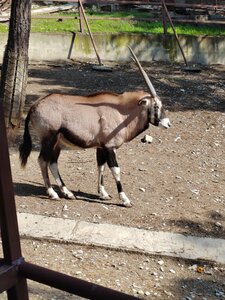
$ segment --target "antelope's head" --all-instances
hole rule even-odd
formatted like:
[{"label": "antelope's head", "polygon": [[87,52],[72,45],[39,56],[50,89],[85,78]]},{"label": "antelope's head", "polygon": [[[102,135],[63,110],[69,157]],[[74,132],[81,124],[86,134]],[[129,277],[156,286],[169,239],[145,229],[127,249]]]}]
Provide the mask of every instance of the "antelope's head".
[{"label": "antelope's head", "polygon": [[160,126],[164,128],[169,128],[171,125],[169,118],[166,115],[163,105],[154,88],[148,76],[142,67],[139,61],[133,51],[130,47],[128,47],[132,55],[132,58],[137,65],[146,83],[149,90],[151,96],[148,100],[148,98],[145,99],[145,104],[148,108],[149,114],[149,122],[154,125],[156,126]]}]

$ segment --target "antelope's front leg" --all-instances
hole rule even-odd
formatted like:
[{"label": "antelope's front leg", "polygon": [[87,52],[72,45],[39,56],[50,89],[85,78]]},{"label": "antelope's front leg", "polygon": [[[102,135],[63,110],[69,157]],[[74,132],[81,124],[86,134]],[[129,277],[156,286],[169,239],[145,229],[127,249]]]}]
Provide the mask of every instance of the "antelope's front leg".
[{"label": "antelope's front leg", "polygon": [[107,149],[107,163],[109,167],[116,182],[118,192],[120,200],[122,200],[124,206],[127,207],[131,207],[132,205],[129,199],[123,191],[123,190],[120,178],[120,169],[117,162],[116,157],[115,150],[113,149]]},{"label": "antelope's front leg", "polygon": [[104,200],[108,200],[112,198],[111,197],[106,191],[104,186],[104,182],[103,175],[105,167],[106,161],[106,154],[104,150],[105,149],[97,148],[96,156],[97,160],[98,168],[98,191],[100,198]]}]

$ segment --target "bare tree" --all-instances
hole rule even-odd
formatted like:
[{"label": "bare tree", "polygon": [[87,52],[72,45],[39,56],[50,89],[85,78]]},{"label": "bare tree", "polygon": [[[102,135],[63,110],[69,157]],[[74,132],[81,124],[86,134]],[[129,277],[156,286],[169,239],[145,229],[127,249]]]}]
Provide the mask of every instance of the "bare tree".
[{"label": "bare tree", "polygon": [[28,52],[31,16],[31,6],[32,0],[13,0],[11,6],[11,12],[8,39],[4,55],[2,70],[0,89],[0,101],[3,101],[5,119],[7,128],[20,127],[21,118],[23,111],[25,100],[27,82],[28,66]]}]

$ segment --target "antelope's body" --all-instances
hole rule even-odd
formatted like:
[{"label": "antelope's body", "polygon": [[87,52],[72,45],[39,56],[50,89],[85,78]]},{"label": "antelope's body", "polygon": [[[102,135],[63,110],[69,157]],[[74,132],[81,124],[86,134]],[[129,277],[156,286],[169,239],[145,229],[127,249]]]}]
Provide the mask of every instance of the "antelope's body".
[{"label": "antelope's body", "polygon": [[42,140],[48,136],[57,135],[59,142],[67,144],[69,146],[74,146],[82,148],[102,147],[111,148],[119,148],[125,142],[130,141],[149,126],[147,109],[144,105],[140,105],[139,101],[150,99],[149,93],[138,91],[140,92],[132,92],[124,93],[119,95],[110,93],[101,93],[85,97],[83,96],[76,96],[56,94],[51,94],[37,101],[31,108],[29,113],[31,124]]},{"label": "antelope's body", "polygon": [[25,123],[25,128],[23,142],[20,147],[20,157],[22,166],[26,165],[28,157],[32,149],[32,143],[29,128],[30,123],[40,139],[41,147],[40,154],[38,159],[47,192],[50,198],[55,199],[59,199],[58,195],[53,189],[50,182],[48,174],[48,167],[55,179],[64,197],[71,199],[75,198],[73,194],[65,185],[59,173],[57,163],[62,145],[77,148],[97,148],[96,153],[98,168],[98,191],[101,198],[106,199],[110,198],[104,187],[103,178],[103,174],[106,163],[111,170],[116,182],[119,197],[122,201],[124,206],[131,207],[131,202],[124,192],[122,186],[120,179],[120,169],[117,162],[115,150],[124,143],[128,142],[147,129],[150,123],[156,126],[161,125],[167,129],[170,125],[170,121],[166,116],[161,102],[154,91],[150,89],[150,94],[144,91],[128,92],[121,94],[117,94],[106,92],[99,93],[88,96],[78,96],[59,94],[51,94],[36,101],[29,110]]}]

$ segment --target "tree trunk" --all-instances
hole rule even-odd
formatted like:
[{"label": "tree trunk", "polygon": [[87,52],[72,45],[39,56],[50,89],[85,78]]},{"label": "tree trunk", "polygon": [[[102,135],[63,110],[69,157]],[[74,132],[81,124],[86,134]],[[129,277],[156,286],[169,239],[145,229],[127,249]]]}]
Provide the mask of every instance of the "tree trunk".
[{"label": "tree trunk", "polygon": [[32,0],[12,0],[10,22],[8,40],[4,55],[2,70],[0,90],[0,101],[3,101],[4,113],[6,125],[7,128],[20,126],[21,119],[25,102],[26,91],[28,72],[28,52],[31,16],[31,6]]}]

